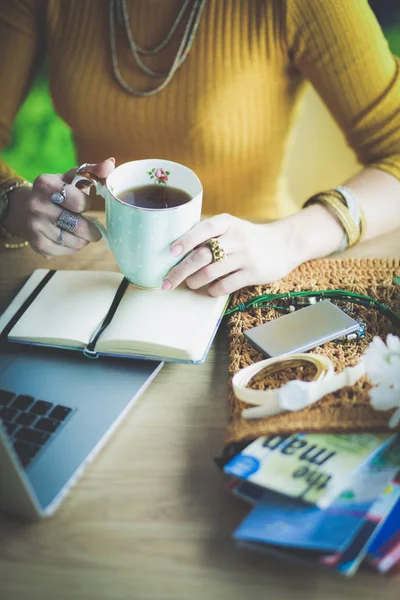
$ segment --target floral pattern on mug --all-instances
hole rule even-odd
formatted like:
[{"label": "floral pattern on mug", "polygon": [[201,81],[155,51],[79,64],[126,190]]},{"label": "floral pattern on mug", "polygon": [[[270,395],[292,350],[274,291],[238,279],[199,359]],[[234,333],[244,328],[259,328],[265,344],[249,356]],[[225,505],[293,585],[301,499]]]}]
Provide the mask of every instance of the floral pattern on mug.
[{"label": "floral pattern on mug", "polygon": [[161,168],[154,168],[149,171],[147,171],[148,176],[149,174],[150,179],[155,179],[155,184],[161,184],[166,185],[168,181],[168,177],[170,174],[170,172],[165,170]]}]

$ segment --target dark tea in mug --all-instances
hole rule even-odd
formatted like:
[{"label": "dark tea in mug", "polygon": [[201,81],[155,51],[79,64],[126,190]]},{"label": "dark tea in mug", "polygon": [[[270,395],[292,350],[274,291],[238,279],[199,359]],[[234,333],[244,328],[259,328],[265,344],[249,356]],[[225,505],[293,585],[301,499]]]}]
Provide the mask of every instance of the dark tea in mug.
[{"label": "dark tea in mug", "polygon": [[[201,214],[203,190],[200,180],[192,170],[181,164],[163,159],[149,159],[126,162],[116,167],[105,180],[93,178],[96,192],[106,200],[106,228],[100,222],[96,223],[114,256],[119,268],[126,279],[131,283],[139,287],[151,289],[161,288],[167,274],[183,257],[173,255],[170,249],[172,244],[193,229],[201,221]],[[73,184],[89,181],[83,172],[74,177]]]},{"label": "dark tea in mug", "polygon": [[173,208],[188,203],[192,198],[188,193],[180,189],[164,185],[156,184],[149,184],[131,188],[123,192],[118,195],[120,200],[129,205],[147,209],[153,209],[155,210]]}]

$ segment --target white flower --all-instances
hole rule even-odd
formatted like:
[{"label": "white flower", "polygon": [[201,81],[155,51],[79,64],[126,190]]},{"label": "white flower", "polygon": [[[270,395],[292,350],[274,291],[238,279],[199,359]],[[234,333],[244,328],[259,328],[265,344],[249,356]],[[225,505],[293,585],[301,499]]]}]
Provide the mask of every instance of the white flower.
[{"label": "white flower", "polygon": [[386,339],[386,345],[380,337],[374,337],[366,351],[364,357],[365,370],[371,382],[377,386],[371,390],[371,405],[377,410],[389,410],[395,408],[397,409],[392,416],[389,422],[389,427],[396,427],[400,421],[400,340],[396,335],[389,334]]},{"label": "white flower", "polygon": [[400,339],[396,336],[389,334],[386,340],[386,345],[380,337],[374,337],[366,351],[364,356],[365,368],[370,380],[374,384],[380,384],[385,383],[390,386],[393,385],[400,387]]},{"label": "white flower", "polygon": [[389,410],[398,407],[392,416],[389,422],[389,427],[396,427],[400,421],[400,389],[399,389],[382,384],[377,387],[372,389],[370,393],[371,399],[371,405],[377,410]]}]

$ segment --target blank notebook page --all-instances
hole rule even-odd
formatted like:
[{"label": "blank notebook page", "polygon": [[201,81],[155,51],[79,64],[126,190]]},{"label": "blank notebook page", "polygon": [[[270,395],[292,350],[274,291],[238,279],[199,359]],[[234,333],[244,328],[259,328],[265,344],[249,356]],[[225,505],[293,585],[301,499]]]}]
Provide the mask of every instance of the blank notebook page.
[{"label": "blank notebook page", "polygon": [[136,343],[135,347],[140,350],[140,342],[153,344],[159,346],[188,350],[197,353],[201,348],[205,350],[214,331],[227,300],[227,295],[216,298],[209,296],[205,290],[195,292],[183,284],[172,291],[150,290],[143,290],[129,286],[110,325],[102,334],[96,347],[100,350],[103,344],[112,346],[112,341],[128,342],[133,339]]},{"label": "blank notebook page", "polygon": [[109,309],[123,276],[114,272],[84,271],[57,271],[10,332],[10,338],[45,342],[70,340],[85,346]]}]

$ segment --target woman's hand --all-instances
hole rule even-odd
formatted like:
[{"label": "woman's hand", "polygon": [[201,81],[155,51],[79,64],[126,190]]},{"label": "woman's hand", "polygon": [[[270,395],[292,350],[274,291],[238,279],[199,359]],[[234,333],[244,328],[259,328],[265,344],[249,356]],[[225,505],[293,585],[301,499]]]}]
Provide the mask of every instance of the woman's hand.
[{"label": "woman's hand", "polygon": [[[90,208],[91,201],[88,195],[88,188],[80,191],[77,187],[70,185],[77,169],[75,168],[62,175],[58,174],[41,175],[34,181],[32,189],[24,188],[19,188],[10,193],[8,210],[3,222],[8,231],[23,239],[27,240],[36,252],[47,258],[57,255],[68,255],[73,254],[91,242],[99,241],[102,237],[96,226],[81,214]],[[74,233],[60,229],[56,224],[63,210],[68,210],[78,217]],[[101,178],[107,177],[115,167],[115,159],[109,159],[95,165],[88,165],[88,169]],[[61,204],[54,204],[51,200],[52,193],[61,192],[63,183],[67,184],[64,189],[65,199]]]},{"label": "woman's hand", "polygon": [[[244,286],[268,283],[281,278],[303,261],[291,249],[291,236],[285,220],[267,224],[253,224],[227,214],[219,214],[200,223],[171,246],[171,251],[174,256],[184,256],[183,260],[168,273],[162,289],[173,289],[184,280],[192,290],[207,286],[210,295],[215,296],[230,293]],[[213,255],[207,243],[211,238],[216,238],[226,255],[221,261],[213,262]]]}]

